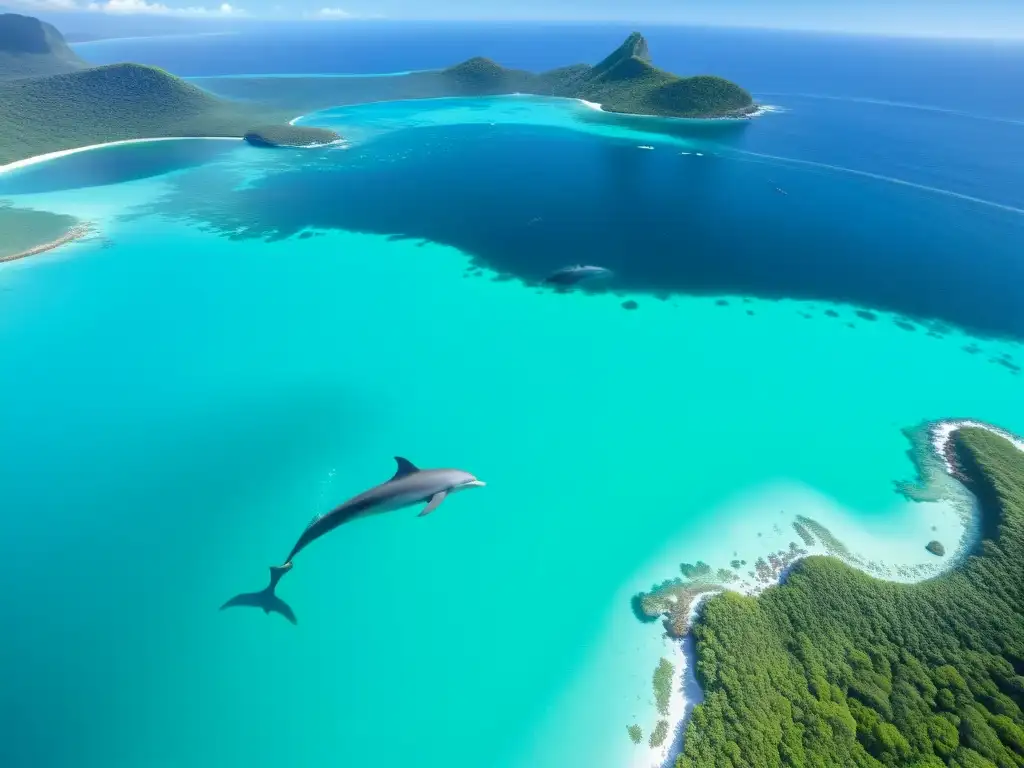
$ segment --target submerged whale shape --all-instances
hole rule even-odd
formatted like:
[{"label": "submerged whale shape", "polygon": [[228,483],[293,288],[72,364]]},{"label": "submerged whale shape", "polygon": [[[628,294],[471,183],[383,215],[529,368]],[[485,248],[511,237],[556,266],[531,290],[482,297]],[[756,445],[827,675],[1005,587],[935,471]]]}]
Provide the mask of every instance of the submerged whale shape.
[{"label": "submerged whale shape", "polygon": [[604,267],[589,265],[572,265],[558,270],[544,279],[544,283],[559,286],[572,286],[589,279],[600,277],[606,277],[611,275],[611,271]]},{"label": "submerged whale shape", "polygon": [[237,606],[261,607],[265,613],[279,613],[295,625],[297,620],[291,608],[275,594],[276,585],[291,568],[294,557],[311,543],[343,524],[357,518],[407,507],[426,501],[428,505],[419,513],[420,518],[435,510],[448,495],[468,488],[481,487],[486,484],[469,473],[458,469],[435,469],[421,470],[405,458],[395,457],[398,466],[395,475],[391,479],[356,496],[329,512],[313,519],[300,536],[282,565],[270,567],[270,584],[262,591],[237,595],[221,606],[221,610]]}]

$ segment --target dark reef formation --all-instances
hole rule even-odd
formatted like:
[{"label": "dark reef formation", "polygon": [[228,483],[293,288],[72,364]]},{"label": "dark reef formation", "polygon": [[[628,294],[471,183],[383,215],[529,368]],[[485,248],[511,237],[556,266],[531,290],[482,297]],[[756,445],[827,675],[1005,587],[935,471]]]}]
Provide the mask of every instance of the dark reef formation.
[{"label": "dark reef formation", "polygon": [[635,300],[628,300],[623,302],[622,302],[621,306],[626,310],[637,310],[639,306]]},{"label": "dark reef formation", "polygon": [[[576,251],[616,273],[614,286],[591,285],[585,290],[655,295],[674,294],[701,295],[738,305],[742,296],[825,301],[918,320],[931,317],[975,332],[1024,338],[1024,307],[1013,282],[1005,279],[1018,255],[1002,244],[1024,241],[1024,217],[991,217],[993,247],[978,252],[963,228],[946,224],[960,217],[986,217],[988,212],[940,197],[911,196],[893,185],[832,177],[808,198],[787,198],[790,214],[766,219],[762,195],[741,181],[747,172],[724,157],[706,156],[695,172],[679,170],[690,158],[664,154],[656,163],[629,143],[555,127],[496,124],[417,126],[380,135],[345,152],[334,152],[311,173],[300,166],[268,168],[264,176],[238,184],[227,169],[211,167],[171,179],[168,197],[152,203],[152,211],[234,237],[280,240],[307,229],[396,234],[452,246],[470,255],[477,264],[533,285],[564,261],[567,236]],[[838,212],[852,205],[870,205],[880,223],[869,228]],[[898,223],[925,205],[933,225],[911,231]],[[573,119],[606,124],[610,117],[585,111]],[[423,195],[424,184],[444,185],[445,195]],[[807,223],[795,243],[790,224],[795,218]],[[684,121],[672,121],[680,137],[694,129]],[[735,238],[734,232],[749,231],[756,221],[757,237]],[[734,132],[724,123],[714,127],[716,138]],[[842,314],[841,324],[854,315],[837,307],[824,308]],[[779,169],[779,180],[805,170]],[[920,274],[929,274],[928,290],[922,290]],[[541,224],[525,226],[543,210]],[[557,191],[548,179],[559,178]]]},{"label": "dark reef formation", "polygon": [[942,543],[936,540],[932,540],[925,547],[927,551],[937,556],[944,556],[945,552],[945,548]]}]

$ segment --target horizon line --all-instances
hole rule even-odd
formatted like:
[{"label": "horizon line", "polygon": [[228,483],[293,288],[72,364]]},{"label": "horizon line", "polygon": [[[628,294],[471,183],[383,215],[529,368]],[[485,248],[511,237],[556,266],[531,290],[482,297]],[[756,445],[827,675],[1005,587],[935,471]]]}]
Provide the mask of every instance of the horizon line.
[{"label": "horizon line", "polygon": [[[957,42],[1024,43],[1024,31],[1013,35],[974,33],[917,33],[910,31],[877,31],[719,23],[699,23],[671,20],[585,19],[557,18],[441,18],[343,17],[339,18],[298,16],[293,17],[242,15],[238,16],[172,17],[179,19],[186,18],[199,24],[233,22],[245,25],[271,22],[305,24],[316,26],[335,26],[347,24],[457,24],[476,25],[499,24],[595,26],[630,26],[637,31],[641,26],[660,27],[677,27],[710,30],[728,30],[834,36]],[[202,34],[231,34],[232,32],[211,33],[168,31],[167,34],[132,35],[105,37],[90,41],[79,41],[75,45],[112,40],[192,36]],[[73,16],[82,14],[71,12],[52,12],[52,16]],[[126,14],[118,14],[118,18],[125,18]]]}]

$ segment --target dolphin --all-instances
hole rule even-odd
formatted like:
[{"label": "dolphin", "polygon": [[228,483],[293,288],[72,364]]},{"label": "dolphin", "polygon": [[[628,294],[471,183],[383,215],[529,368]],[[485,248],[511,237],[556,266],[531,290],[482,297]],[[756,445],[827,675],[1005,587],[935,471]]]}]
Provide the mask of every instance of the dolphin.
[{"label": "dolphin", "polygon": [[560,269],[545,278],[543,282],[547,284],[566,287],[571,286],[592,278],[611,276],[611,271],[600,266],[584,265],[578,264]]},{"label": "dolphin", "polygon": [[319,515],[312,520],[300,536],[282,565],[270,567],[270,583],[263,591],[236,595],[221,606],[221,610],[236,606],[261,607],[266,614],[277,612],[294,624],[298,622],[290,606],[274,594],[279,580],[293,567],[293,558],[308,545],[341,525],[357,518],[407,507],[423,502],[428,503],[418,516],[423,517],[436,509],[448,495],[470,488],[481,487],[486,484],[469,473],[458,469],[433,469],[421,470],[405,458],[395,457],[397,470],[392,478],[350,499],[326,514]]}]

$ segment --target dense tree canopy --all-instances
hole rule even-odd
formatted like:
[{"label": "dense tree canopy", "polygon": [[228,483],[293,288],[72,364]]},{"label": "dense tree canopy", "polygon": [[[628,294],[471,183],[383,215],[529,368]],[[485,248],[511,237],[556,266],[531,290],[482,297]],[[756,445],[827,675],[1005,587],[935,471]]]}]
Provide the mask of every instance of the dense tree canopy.
[{"label": "dense tree canopy", "polygon": [[797,565],[785,584],[752,599],[730,592],[709,600],[695,628],[698,657],[697,674],[705,690],[706,702],[697,706],[686,731],[684,753],[677,759],[677,768],[801,766],[1012,768],[1024,765],[1024,521],[1024,454],[1003,438],[983,429],[961,429],[954,438],[959,465],[983,507],[985,541],[959,569],[912,586],[878,580],[829,557],[810,557]]}]

